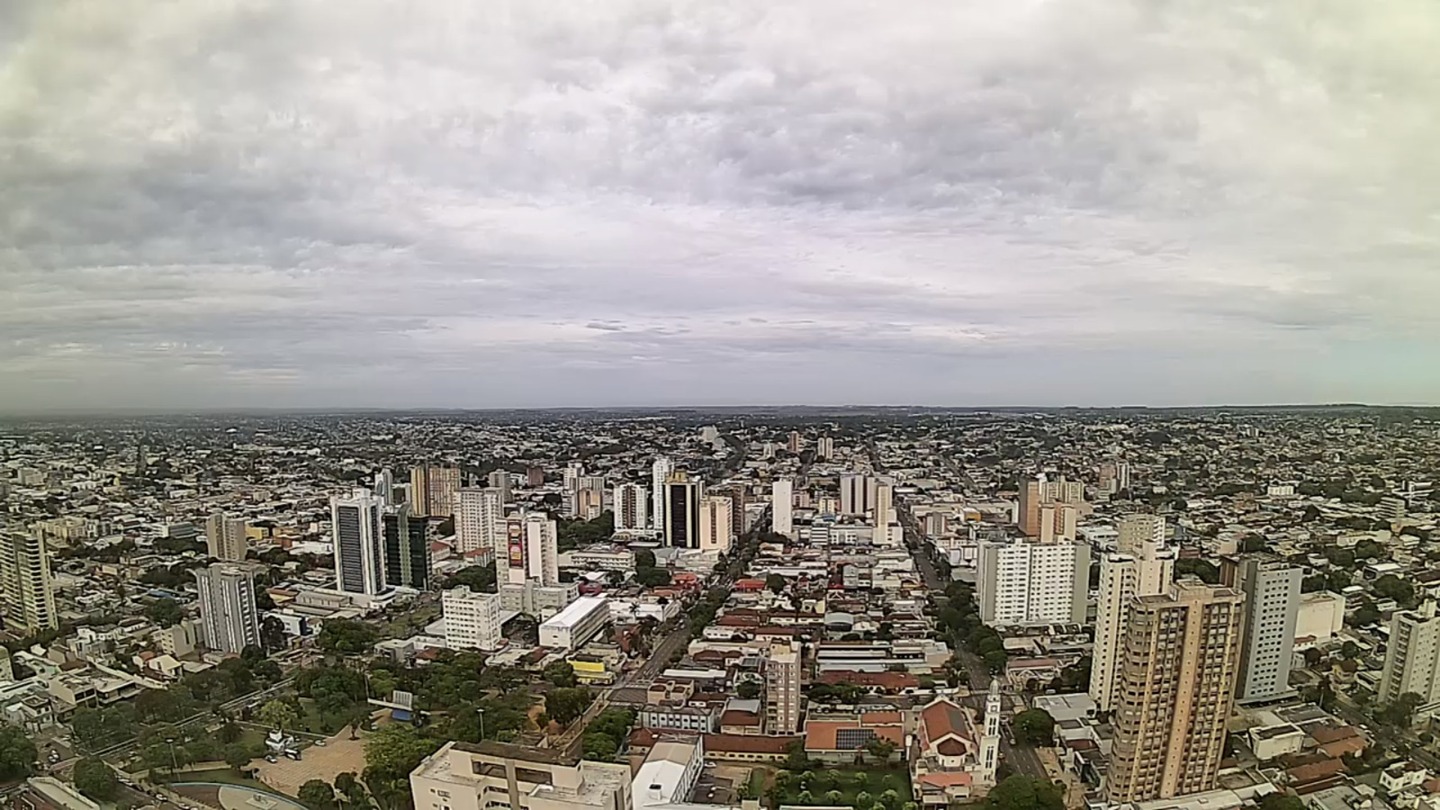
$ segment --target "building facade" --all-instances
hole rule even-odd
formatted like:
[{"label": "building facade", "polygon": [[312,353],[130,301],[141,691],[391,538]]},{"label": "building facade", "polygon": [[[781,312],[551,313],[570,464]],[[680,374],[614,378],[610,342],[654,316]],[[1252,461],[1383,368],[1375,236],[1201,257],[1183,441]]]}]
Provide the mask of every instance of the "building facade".
[{"label": "building facade", "polygon": [[583,760],[557,751],[487,741],[475,744],[451,741],[423,761],[409,776],[414,810],[628,810],[632,810],[631,775],[630,765]]},{"label": "building facade", "polygon": [[215,563],[208,567],[193,570],[198,588],[202,639],[207,648],[220,652],[240,654],[247,646],[261,646],[261,622],[255,599],[255,587],[251,572],[242,566],[226,563]]},{"label": "building facade", "polygon": [[636,484],[621,484],[614,487],[612,494],[612,512],[614,516],[614,528],[618,531],[634,531],[649,528],[648,509],[648,494],[644,488]]},{"label": "building facade", "polygon": [[331,509],[333,548],[337,590],[347,593],[372,596],[382,592],[387,588],[384,566],[382,514],[383,500],[366,490],[356,490],[350,497],[335,496],[331,497]]},{"label": "building facade", "polygon": [[765,691],[766,731],[772,735],[783,735],[794,734],[799,729],[801,718],[800,706],[801,682],[801,650],[799,642],[792,640],[785,642],[773,642],[768,653],[765,667]]},{"label": "building facade", "polygon": [[26,635],[45,629],[56,629],[59,625],[59,616],[56,607],[45,543],[39,535],[26,532],[0,532],[0,596],[5,607],[5,622],[7,626]]},{"label": "building facade", "polygon": [[461,487],[461,470],[457,467],[447,466],[421,465],[411,469],[410,500],[413,514],[442,518],[454,516],[456,501],[456,494]]},{"label": "building facade", "polygon": [[505,520],[505,500],[503,491],[498,488],[465,488],[458,491],[455,519],[455,549],[463,554],[486,548],[491,549],[497,560],[503,559],[505,552],[504,524]]},{"label": "building facade", "polygon": [[1289,681],[1301,594],[1302,570],[1281,561],[1252,558],[1227,560],[1222,567],[1222,582],[1242,592],[1245,597],[1242,627],[1240,674],[1236,698],[1243,701],[1264,701],[1293,694]]},{"label": "building facade", "polygon": [[703,551],[729,552],[735,535],[732,526],[732,506],[730,498],[721,496],[707,495],[701,499],[700,520],[700,533],[699,548]]},{"label": "building facade", "polygon": [[207,555],[221,561],[241,561],[245,559],[248,546],[246,520],[229,518],[224,512],[214,512],[207,518],[206,529]]},{"label": "building facade", "polygon": [[431,559],[427,534],[427,519],[411,517],[407,503],[399,506],[383,508],[382,527],[384,542],[384,567],[386,584],[391,587],[403,587],[424,591],[430,584]]},{"label": "building facade", "polygon": [[667,457],[659,457],[652,464],[652,485],[651,489],[652,505],[650,516],[651,526],[658,531],[665,532],[667,524],[665,488],[674,470],[673,462]]},{"label": "building facade", "polygon": [[1141,802],[1207,791],[1215,787],[1239,671],[1239,654],[1244,595],[1226,586],[1210,586],[1188,577],[1173,585],[1167,594],[1137,597],[1131,607],[1123,654],[1119,700],[1112,722],[1115,733],[1106,791],[1111,803]]},{"label": "building facade", "polygon": [[446,648],[454,650],[476,649],[490,651],[499,648],[502,638],[501,617],[501,597],[497,594],[472,592],[468,587],[461,586],[443,592],[442,607]]},{"label": "building facade", "polygon": [[1430,707],[1440,702],[1440,619],[1436,602],[1427,599],[1417,610],[1396,612],[1391,618],[1391,633],[1383,671],[1378,690],[1378,703],[1386,706],[1408,692],[1418,694],[1422,699],[1422,706]]},{"label": "building facade", "polygon": [[977,598],[982,620],[989,624],[1012,626],[1084,623],[1086,616],[1090,560],[1089,545],[1076,542],[1042,543],[1031,541],[1014,542],[982,542],[978,550]]},{"label": "building facade", "polygon": [[771,506],[772,524],[772,530],[791,539],[796,539],[793,520],[793,505],[794,497],[792,480],[785,478],[778,478],[772,484]]},{"label": "building facade", "polygon": [[663,486],[665,505],[664,541],[667,546],[698,549],[700,537],[700,501],[703,493],[701,481],[690,478],[684,471],[672,473]]},{"label": "building facade", "polygon": [[1172,583],[1176,549],[1164,547],[1165,536],[1163,518],[1147,515],[1134,515],[1121,519],[1118,550],[1103,557],[1101,561],[1099,591],[1089,693],[1100,712],[1114,711],[1119,681],[1122,646],[1127,632],[1129,611],[1135,597],[1167,593]]}]

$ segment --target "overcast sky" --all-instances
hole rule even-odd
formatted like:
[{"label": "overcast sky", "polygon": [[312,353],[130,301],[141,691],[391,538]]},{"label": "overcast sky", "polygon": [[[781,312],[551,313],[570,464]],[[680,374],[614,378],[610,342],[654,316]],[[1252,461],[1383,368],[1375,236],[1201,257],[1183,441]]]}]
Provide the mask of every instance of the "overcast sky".
[{"label": "overcast sky", "polygon": [[6,0],[0,3],[0,410],[262,406],[541,406],[783,403],[971,405],[1440,402],[1440,6],[1432,0],[591,0]]}]

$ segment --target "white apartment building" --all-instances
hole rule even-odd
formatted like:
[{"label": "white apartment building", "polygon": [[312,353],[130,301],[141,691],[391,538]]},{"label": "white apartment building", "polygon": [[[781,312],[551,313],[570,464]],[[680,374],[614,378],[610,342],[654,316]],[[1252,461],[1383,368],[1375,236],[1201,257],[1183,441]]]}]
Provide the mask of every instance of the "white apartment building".
[{"label": "white apartment building", "polygon": [[1121,520],[1116,552],[1102,556],[1091,679],[1088,692],[1100,711],[1113,711],[1117,705],[1123,647],[1131,605],[1136,597],[1166,594],[1173,579],[1173,568],[1177,555],[1176,549],[1164,547],[1165,527],[1163,519],[1152,515],[1130,515]]},{"label": "white apartment building", "polygon": [[659,457],[652,464],[652,486],[651,490],[652,506],[649,517],[651,528],[661,531],[665,530],[667,516],[666,505],[665,486],[671,475],[675,470],[673,462],[667,457]]},{"label": "white apartment building", "polygon": [[446,648],[454,650],[477,649],[489,651],[497,649],[501,644],[502,634],[500,613],[501,607],[501,597],[497,594],[472,592],[468,587],[462,586],[444,592],[442,599],[442,610]]},{"label": "white apartment building", "polygon": [[508,547],[503,558],[507,573],[506,580],[512,584],[521,584],[530,579],[536,579],[541,586],[552,586],[559,583],[558,535],[556,522],[544,513],[534,512],[524,516],[523,520],[513,518],[507,522]]},{"label": "white apartment building", "polygon": [[636,484],[620,484],[612,490],[612,509],[614,517],[614,528],[618,531],[633,531],[648,528],[648,494],[644,488]]},{"label": "white apartment building", "polygon": [[505,495],[503,489],[488,488],[464,488],[457,492],[457,510],[455,516],[455,550],[463,554],[486,548],[494,552],[496,560],[504,559],[506,551],[504,532],[505,512]]},{"label": "white apartment building", "polygon": [[793,505],[794,497],[792,480],[786,478],[778,478],[773,482],[771,502],[772,514],[772,531],[795,540],[795,535],[793,519]]},{"label": "white apartment building", "polygon": [[1440,622],[1436,602],[1427,599],[1417,610],[1396,612],[1391,619],[1391,633],[1377,698],[1378,705],[1387,705],[1404,694],[1413,692],[1421,696],[1427,714],[1440,704]]},{"label": "white apartment building", "polygon": [[58,628],[59,616],[56,607],[45,543],[38,534],[0,531],[0,597],[6,609],[6,622],[13,628],[30,632]]},{"label": "white apartment building", "polygon": [[707,495],[701,498],[700,511],[700,535],[699,550],[706,551],[729,552],[735,535],[732,523],[732,502],[730,497]]},{"label": "white apartment building", "polygon": [[895,516],[893,500],[893,484],[887,481],[879,481],[874,488],[874,502],[872,508],[872,522],[876,529],[875,534],[877,544],[881,543],[884,538],[888,538],[888,528],[895,520]]},{"label": "white apartment building", "polygon": [[984,542],[979,545],[977,584],[977,594],[981,618],[987,624],[1010,626],[1083,623],[1086,616],[1090,554],[1088,545],[1075,542],[1040,543],[1032,541],[1013,542]]},{"label": "white apartment building", "polygon": [[791,640],[786,642],[773,642],[768,653],[765,672],[766,686],[766,726],[768,733],[778,735],[794,734],[799,728],[800,721],[801,649],[798,641]]},{"label": "white apartment building", "polygon": [[1302,573],[1300,568],[1281,562],[1246,557],[1236,565],[1227,564],[1224,569],[1230,583],[1243,593],[1240,676],[1236,691],[1236,700],[1257,701],[1279,698],[1293,693],[1289,683],[1300,597]]},{"label": "white apartment building", "polygon": [[197,582],[203,643],[211,650],[227,653],[239,654],[249,646],[261,646],[261,623],[255,600],[254,582],[250,571],[241,566],[227,563],[216,563],[206,568],[192,570]]},{"label": "white apartment building", "polygon": [[863,474],[851,474],[840,476],[840,514],[865,516],[874,508],[875,490],[878,483],[877,479]]}]

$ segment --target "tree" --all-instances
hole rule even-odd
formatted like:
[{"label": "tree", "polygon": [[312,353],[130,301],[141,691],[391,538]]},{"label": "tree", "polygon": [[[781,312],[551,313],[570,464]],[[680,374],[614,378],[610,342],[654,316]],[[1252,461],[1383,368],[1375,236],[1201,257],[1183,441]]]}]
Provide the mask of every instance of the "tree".
[{"label": "tree", "polygon": [[357,620],[339,619],[330,619],[323,624],[317,640],[318,645],[324,652],[345,655],[357,655],[368,651],[378,638],[378,631],[371,625]]},{"label": "tree", "polygon": [[343,772],[335,776],[334,787],[345,799],[348,804],[355,807],[359,807],[368,805],[365,787],[352,772]]},{"label": "tree", "polygon": [[76,763],[72,777],[76,788],[87,797],[100,802],[108,802],[114,799],[118,791],[118,780],[113,770],[103,761],[97,758],[85,758]]},{"label": "tree", "polygon": [[1411,583],[1393,574],[1388,574],[1376,579],[1372,589],[1380,596],[1394,600],[1403,606],[1414,604],[1414,589]]},{"label": "tree", "polygon": [[1310,593],[1324,591],[1327,587],[1327,578],[1322,574],[1318,573],[1302,578],[1302,593]]},{"label": "tree", "polygon": [[784,762],[784,767],[792,772],[803,772],[809,769],[810,763],[804,748],[803,743],[797,741],[791,744],[787,749],[787,756]]},{"label": "tree", "polygon": [[424,758],[435,751],[439,743],[421,735],[413,727],[397,724],[388,724],[381,727],[367,739],[365,746],[366,765],[364,778],[372,793],[376,793],[376,782],[381,783],[381,794],[389,786],[384,783],[398,781],[408,782],[408,776]]},{"label": "tree", "polygon": [[1174,574],[1177,579],[1186,575],[1196,576],[1207,584],[1215,584],[1219,583],[1220,573],[1218,567],[1206,560],[1198,558],[1184,558],[1176,561],[1174,565]]},{"label": "tree", "polygon": [[549,682],[555,686],[565,688],[572,688],[576,686],[577,680],[573,666],[570,662],[561,660],[553,663],[545,668],[544,675]]},{"label": "tree", "polygon": [[279,619],[272,616],[267,616],[262,623],[260,636],[262,645],[266,652],[272,654],[284,650],[288,645],[288,638],[285,632],[283,623]]},{"label": "tree", "polygon": [[293,706],[279,699],[272,699],[260,707],[256,714],[257,720],[271,727],[282,731],[293,728],[298,720],[298,713]]},{"label": "tree", "polygon": [[993,788],[986,798],[986,805],[991,810],[1065,810],[1064,795],[1058,786],[1047,780],[1017,774],[1006,778]]},{"label": "tree", "polygon": [[618,750],[616,742],[608,735],[601,733],[587,733],[583,739],[583,755],[585,759],[604,762],[612,762]]},{"label": "tree", "polygon": [[12,727],[0,727],[0,782],[14,781],[31,775],[37,758],[37,750],[29,735],[23,729]]},{"label": "tree", "polygon": [[653,567],[637,567],[634,580],[639,584],[648,587],[661,587],[671,583],[671,573],[665,569]]},{"label": "tree", "polygon": [[1361,649],[1355,641],[1351,640],[1346,640],[1342,645],[1340,652],[1343,658],[1348,660],[1357,658],[1361,654]]},{"label": "tree", "polygon": [[866,752],[881,763],[888,762],[890,758],[896,751],[896,744],[888,740],[876,736],[867,741],[865,748]]},{"label": "tree", "polygon": [[867,791],[861,790],[856,794],[854,806],[858,808],[869,808],[874,802],[873,796]]},{"label": "tree", "polygon": [[251,758],[249,749],[243,744],[237,742],[226,745],[223,752],[225,761],[233,768],[239,770],[245,767],[249,762]]},{"label": "tree", "polygon": [[547,693],[545,700],[546,713],[557,722],[563,725],[568,725],[582,715],[594,698],[588,689],[581,687],[576,688],[556,688]]},{"label": "tree", "polygon": [[786,586],[786,578],[778,573],[771,573],[766,578],[765,583],[765,587],[773,593],[778,595]]},{"label": "tree", "polygon": [[460,570],[446,579],[441,586],[446,590],[461,586],[469,587],[472,592],[492,593],[497,592],[497,577],[495,563],[481,566],[470,566]]},{"label": "tree", "polygon": [[1017,741],[1030,746],[1047,746],[1053,744],[1054,720],[1045,710],[1031,708],[1018,714],[1013,722],[1014,731]]},{"label": "tree", "polygon": [[747,680],[740,683],[737,688],[737,696],[742,699],[748,700],[758,698],[762,690],[759,682],[752,680]]},{"label": "tree", "polygon": [[183,613],[180,603],[170,597],[164,597],[149,603],[144,610],[144,616],[162,628],[168,628],[173,626],[181,620]]},{"label": "tree", "polygon": [[301,803],[312,810],[332,810],[335,806],[335,792],[329,783],[319,779],[313,779],[302,784],[296,796]]},{"label": "tree", "polygon": [[640,549],[635,552],[635,565],[637,569],[642,568],[653,568],[657,565],[655,554],[651,551],[647,549]]},{"label": "tree", "polygon": [[1003,650],[993,650],[983,654],[983,659],[988,669],[993,673],[998,673],[1004,670],[1009,656]]},{"label": "tree", "polygon": [[1412,725],[1416,709],[1424,703],[1424,698],[1419,694],[1412,692],[1406,692],[1376,713],[1376,719],[1382,723],[1397,729],[1407,729]]}]

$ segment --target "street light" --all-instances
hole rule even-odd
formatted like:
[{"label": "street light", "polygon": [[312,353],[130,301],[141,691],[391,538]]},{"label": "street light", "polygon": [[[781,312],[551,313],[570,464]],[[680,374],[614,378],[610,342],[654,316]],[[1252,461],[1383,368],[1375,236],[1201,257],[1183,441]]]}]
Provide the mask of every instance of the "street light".
[{"label": "street light", "polygon": [[477,709],[477,713],[479,717],[479,727],[481,740],[485,740],[485,736],[484,721],[485,709],[482,707]]},{"label": "street light", "polygon": [[168,744],[172,759],[172,777],[178,769],[178,762],[176,756],[174,744],[176,740],[172,737],[166,739],[166,743]]}]

